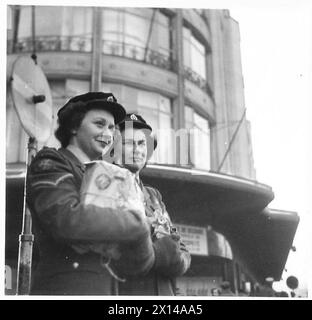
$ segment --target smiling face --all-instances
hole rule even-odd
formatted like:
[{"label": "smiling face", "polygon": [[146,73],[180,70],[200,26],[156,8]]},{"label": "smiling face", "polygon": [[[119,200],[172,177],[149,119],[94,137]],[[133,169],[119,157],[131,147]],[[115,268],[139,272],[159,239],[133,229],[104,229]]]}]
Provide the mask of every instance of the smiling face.
[{"label": "smiling face", "polygon": [[127,128],[121,132],[122,142],[121,154],[117,155],[118,161],[122,163],[122,165],[134,173],[139,173],[144,167],[147,161],[147,146],[146,135],[142,129],[131,128]]},{"label": "smiling face", "polygon": [[104,149],[109,147],[113,140],[113,136],[115,128],[113,115],[109,112],[105,110],[99,109],[90,109],[85,115],[78,129],[72,131],[73,135],[69,143],[81,149],[91,160],[95,160],[101,156]]}]

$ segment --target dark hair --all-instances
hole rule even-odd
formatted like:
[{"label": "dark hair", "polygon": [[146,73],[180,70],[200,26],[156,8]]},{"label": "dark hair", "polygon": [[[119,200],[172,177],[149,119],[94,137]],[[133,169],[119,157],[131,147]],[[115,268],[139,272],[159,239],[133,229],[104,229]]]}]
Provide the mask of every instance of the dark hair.
[{"label": "dark hair", "polygon": [[73,134],[72,131],[79,128],[83,119],[84,119],[85,115],[90,109],[90,107],[87,108],[86,103],[79,101],[75,103],[75,108],[73,113],[71,108],[63,111],[61,116],[59,116],[58,121],[58,127],[55,132],[56,138],[60,141],[63,148],[67,147]]}]

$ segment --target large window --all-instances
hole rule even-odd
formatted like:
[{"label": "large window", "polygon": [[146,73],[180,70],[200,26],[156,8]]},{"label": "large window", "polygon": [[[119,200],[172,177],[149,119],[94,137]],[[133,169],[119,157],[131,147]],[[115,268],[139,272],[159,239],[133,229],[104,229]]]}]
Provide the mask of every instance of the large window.
[{"label": "large window", "polygon": [[106,83],[102,85],[102,91],[107,92],[113,92],[118,101],[123,105],[128,113],[138,113],[150,124],[157,137],[158,145],[152,157],[149,162],[152,163],[171,164],[175,164],[175,150],[173,144],[174,131],[172,127],[172,119],[171,100],[168,98],[160,94],[148,91],[136,89],[136,88],[123,85]]},{"label": "large window", "polygon": [[[35,25],[36,47],[38,51],[83,51],[90,52],[92,49],[92,15],[93,9],[90,7],[73,7],[51,6],[35,6],[34,10],[35,16]],[[17,41],[14,45],[14,50],[18,52],[21,51],[32,51],[32,6],[21,6],[19,19],[16,20],[17,34]]]},{"label": "large window", "polygon": [[174,164],[174,157],[173,142],[172,138],[170,138],[173,132],[172,130],[172,117],[170,100],[167,98],[159,94],[146,91],[138,90],[138,112],[145,118],[147,122],[151,124],[152,128],[156,128],[158,130],[156,131],[158,142],[158,147],[155,152],[153,156],[150,160],[150,162],[162,163],[167,164]]},{"label": "large window", "polygon": [[122,56],[151,63],[168,68],[170,68],[170,19],[158,9],[140,8],[112,8],[103,10],[102,32],[103,42],[103,53]]},{"label": "large window", "polygon": [[198,83],[199,86],[204,86],[206,82],[207,77],[206,66],[206,49],[204,45],[195,37],[189,28],[185,27],[183,29],[183,47],[184,65],[186,77],[190,80],[194,82]]},{"label": "large window", "polygon": [[209,124],[208,120],[197,113],[191,108],[189,106],[185,106],[186,129],[189,130],[189,155],[191,162],[196,168],[210,170],[210,133]]}]

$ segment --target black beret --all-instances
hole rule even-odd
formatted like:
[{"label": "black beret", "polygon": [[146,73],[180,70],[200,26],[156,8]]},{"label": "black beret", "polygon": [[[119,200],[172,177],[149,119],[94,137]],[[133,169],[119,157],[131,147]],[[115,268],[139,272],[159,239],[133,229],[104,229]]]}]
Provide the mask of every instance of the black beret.
[{"label": "black beret", "polygon": [[120,122],[118,126],[120,131],[122,131],[125,129],[126,123],[127,122],[132,122],[132,124],[133,128],[142,129],[147,129],[151,131],[151,134],[147,137],[153,140],[154,146],[153,145],[154,149],[155,150],[157,146],[157,140],[156,135],[152,134],[152,127],[148,124],[147,123],[142,116],[139,115],[134,113],[128,113],[130,114],[126,114],[126,116],[122,122]]},{"label": "black beret", "polygon": [[85,108],[90,109],[98,108],[106,110],[112,113],[116,124],[124,120],[125,116],[126,116],[126,112],[123,106],[118,103],[117,104],[117,100],[112,93],[96,92],[90,92],[73,97],[66,102],[64,106],[60,108],[57,114],[59,119],[65,121],[65,119],[70,119],[73,112],[75,112],[75,107],[79,105],[84,105]]}]

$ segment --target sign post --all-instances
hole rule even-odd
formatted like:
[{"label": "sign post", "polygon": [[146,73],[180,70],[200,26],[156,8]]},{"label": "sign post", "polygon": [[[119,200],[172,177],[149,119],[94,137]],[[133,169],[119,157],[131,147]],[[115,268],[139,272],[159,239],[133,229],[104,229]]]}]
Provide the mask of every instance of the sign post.
[{"label": "sign post", "polygon": [[19,238],[19,250],[17,276],[17,295],[26,295],[30,293],[32,258],[32,253],[34,238],[32,231],[32,223],[31,214],[26,202],[27,191],[26,186],[27,172],[30,165],[37,152],[37,148],[38,142],[46,142],[52,133],[53,118],[52,99],[48,83],[46,78],[43,72],[34,59],[23,56],[17,59],[14,64],[11,80],[11,89],[14,107],[22,126],[28,135],[29,139],[27,148],[26,167],[26,172],[23,203],[23,221],[22,232]]},{"label": "sign post", "polygon": [[[33,248],[34,237],[32,233],[32,225],[31,214],[26,202],[26,185],[27,173],[25,179],[24,192],[23,219],[22,232],[19,237],[19,253],[18,258],[17,281],[17,294],[20,295],[29,294],[30,290],[31,278],[32,254]],[[37,152],[37,142],[35,138],[29,136],[28,147],[28,152],[26,162],[26,174],[29,166],[32,160],[35,156]]]}]

